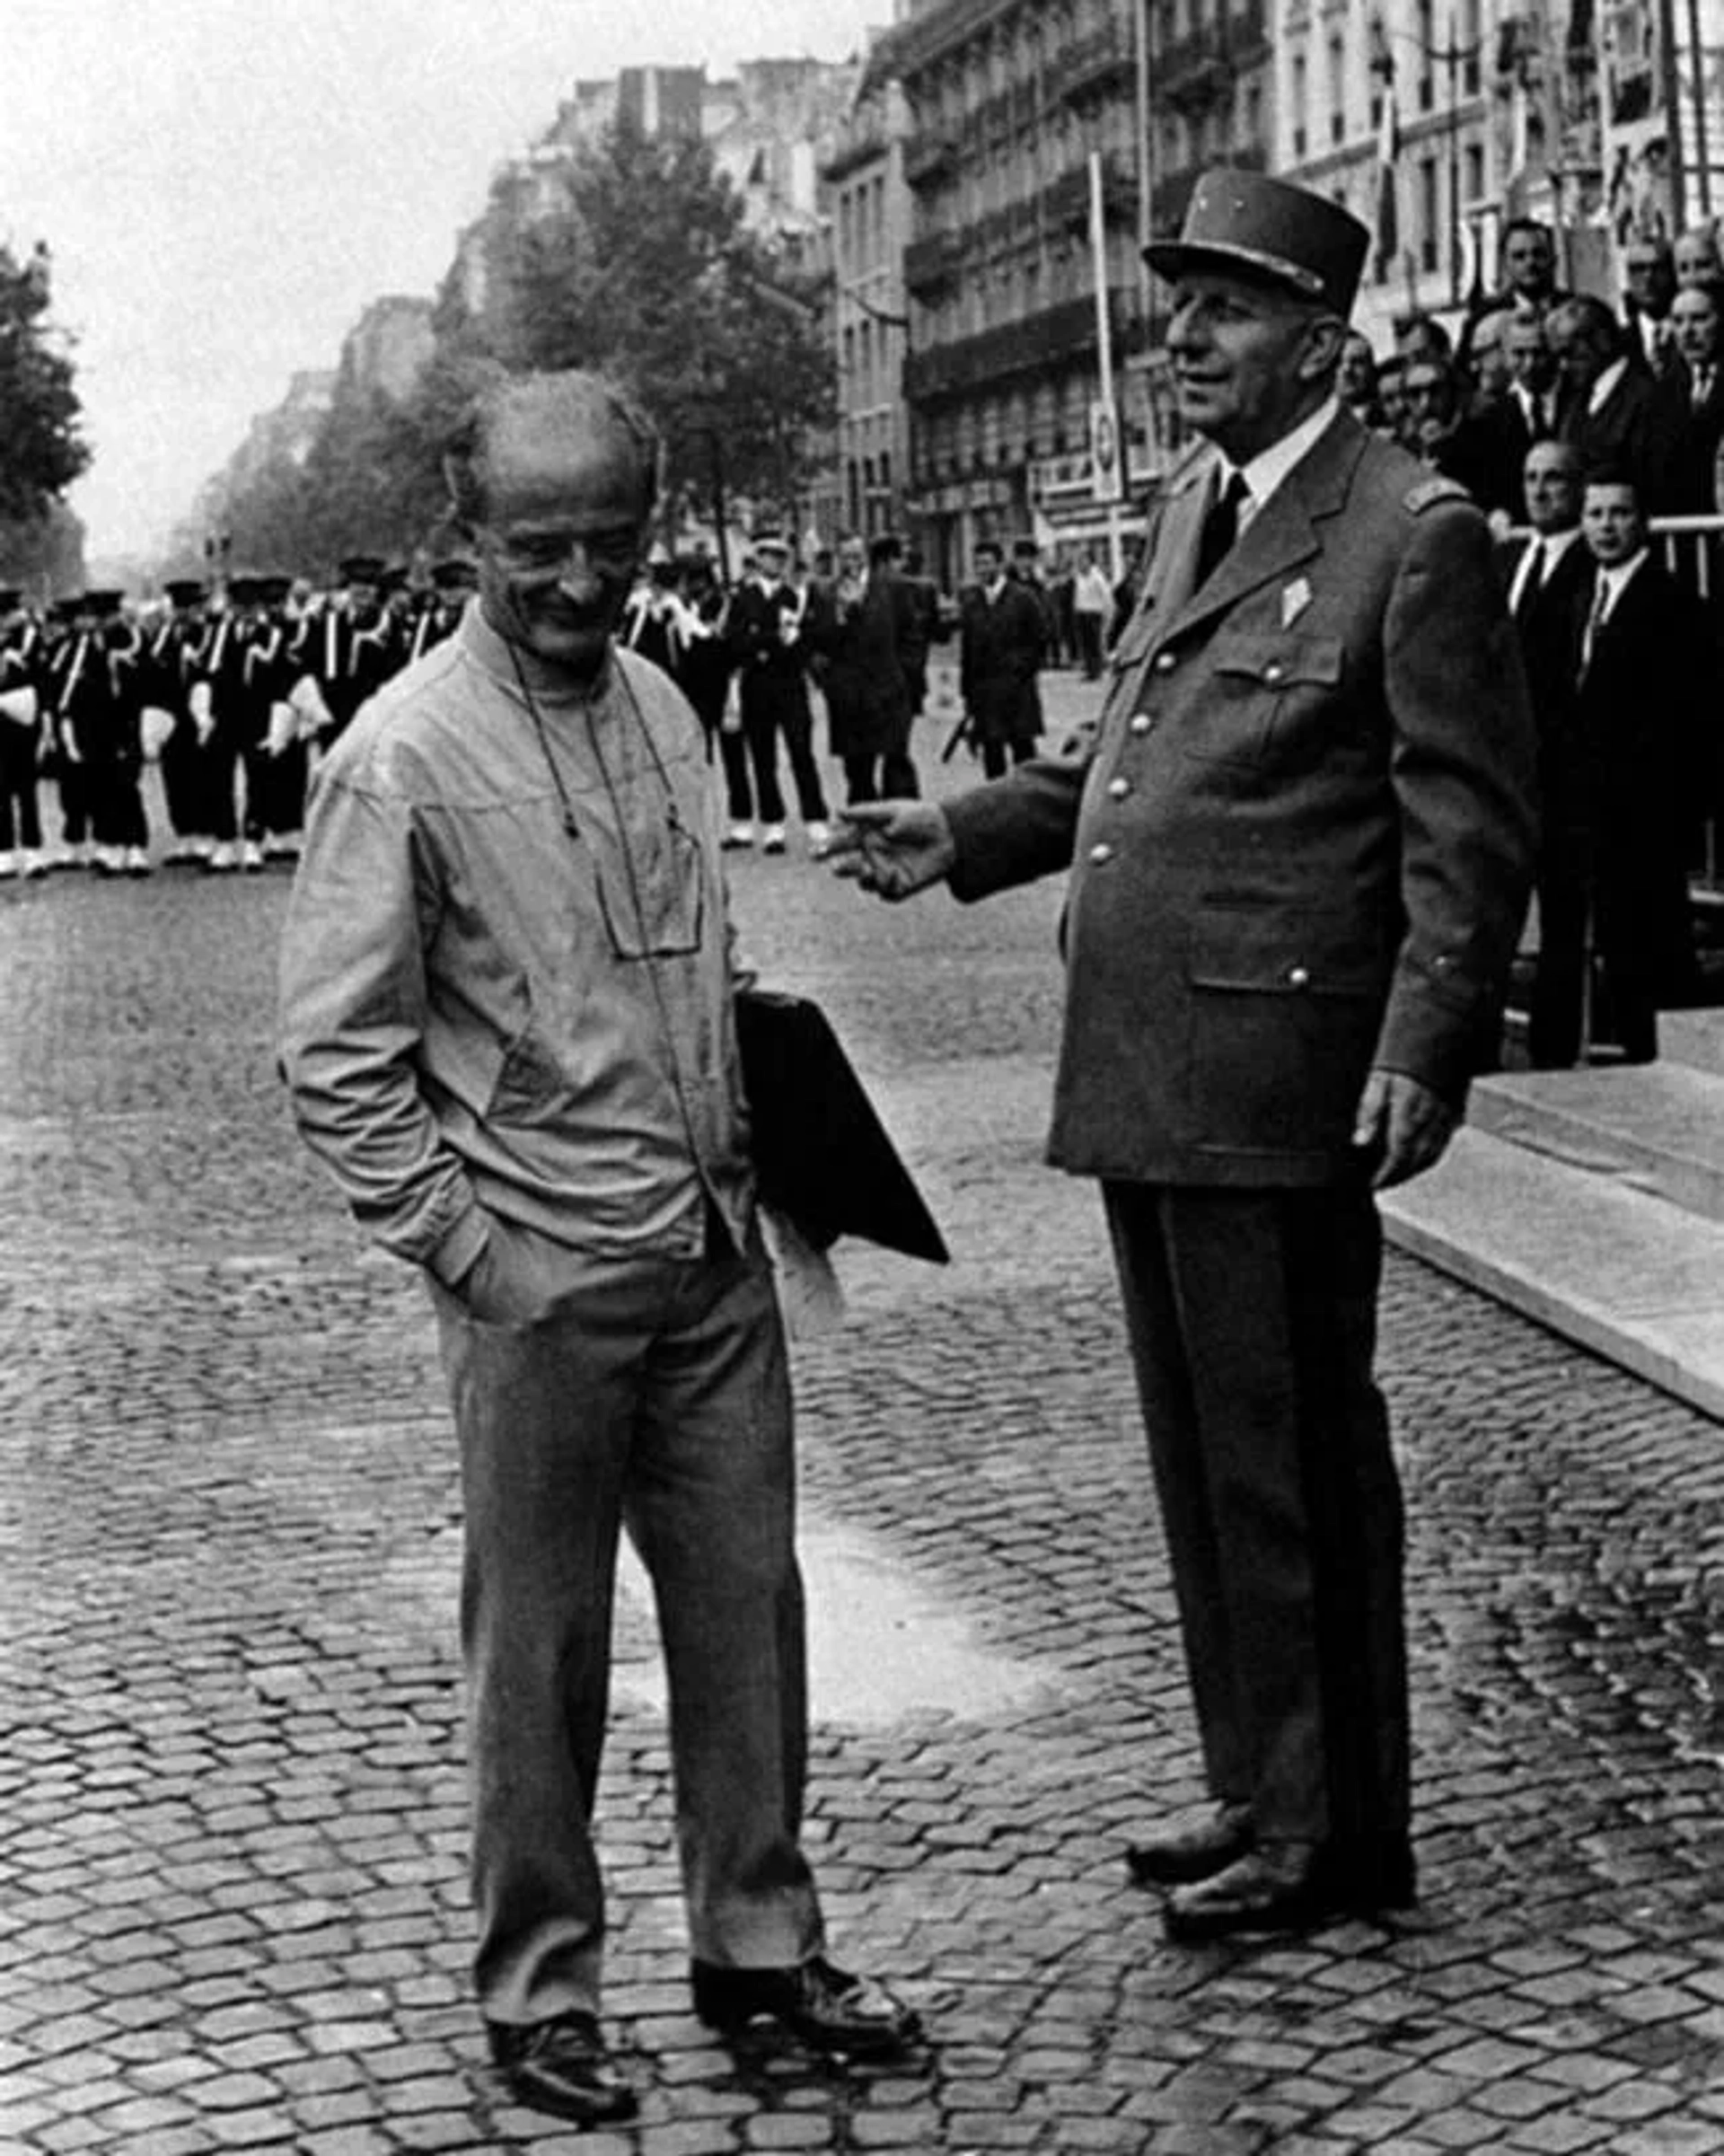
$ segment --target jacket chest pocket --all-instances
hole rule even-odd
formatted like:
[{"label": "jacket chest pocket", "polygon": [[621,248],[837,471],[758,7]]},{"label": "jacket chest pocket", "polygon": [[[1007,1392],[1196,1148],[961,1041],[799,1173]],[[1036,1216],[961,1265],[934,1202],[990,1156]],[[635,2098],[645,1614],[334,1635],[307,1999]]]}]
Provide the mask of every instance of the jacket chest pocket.
[{"label": "jacket chest pocket", "polygon": [[1274,752],[1338,698],[1343,674],[1343,648],[1339,638],[1290,636],[1287,634],[1233,632],[1219,636],[1196,665],[1203,668],[1203,678],[1192,689],[1192,708],[1177,727],[1175,738],[1181,752],[1198,760],[1258,764]]}]

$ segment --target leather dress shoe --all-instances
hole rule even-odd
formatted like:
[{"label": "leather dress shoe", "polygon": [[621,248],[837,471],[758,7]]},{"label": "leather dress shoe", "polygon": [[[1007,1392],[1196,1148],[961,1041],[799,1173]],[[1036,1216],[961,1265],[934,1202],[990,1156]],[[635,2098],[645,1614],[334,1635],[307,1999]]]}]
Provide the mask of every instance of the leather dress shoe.
[{"label": "leather dress shoe", "polygon": [[1189,1943],[1240,1932],[1297,1932],[1311,1929],[1341,1909],[1320,1845],[1306,1842],[1265,1842],[1206,1879],[1173,1889],[1163,1917],[1168,1938]]},{"label": "leather dress shoe", "polygon": [[920,2018],[883,1986],[840,1969],[818,1956],[803,1964],[767,1968],[734,1968],[696,1960],[690,1971],[695,2012],[705,2024],[726,2035],[774,2028],[794,2035],[813,2049],[825,2054],[872,2058],[896,2055],[921,2036]]},{"label": "leather dress shoe", "polygon": [[637,2094],[618,2071],[594,2015],[572,2011],[550,2020],[522,2025],[488,2023],[491,2055],[516,2100],[526,2106],[580,2125],[596,2125],[632,2119],[638,2108]]},{"label": "leather dress shoe", "polygon": [[1255,1838],[1251,1808],[1241,1802],[1222,1802],[1175,1821],[1150,1839],[1130,1847],[1125,1854],[1128,1871],[1133,1881],[1140,1885],[1173,1887],[1199,1881],[1218,1872],[1252,1850]]}]

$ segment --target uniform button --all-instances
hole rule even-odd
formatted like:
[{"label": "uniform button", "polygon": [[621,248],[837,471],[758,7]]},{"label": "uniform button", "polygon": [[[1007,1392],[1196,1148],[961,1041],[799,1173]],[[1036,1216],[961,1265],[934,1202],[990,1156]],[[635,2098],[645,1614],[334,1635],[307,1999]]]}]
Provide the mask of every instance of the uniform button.
[{"label": "uniform button", "polygon": [[1107,863],[1113,857],[1114,848],[1109,843],[1103,841],[1093,845],[1089,851],[1088,858],[1093,865],[1100,866]]},{"label": "uniform button", "polygon": [[1123,777],[1116,777],[1108,784],[1107,792],[1112,799],[1120,800],[1125,799],[1131,790],[1130,782]]},{"label": "uniform button", "polygon": [[1171,652],[1165,651],[1157,655],[1154,663],[1155,670],[1163,673],[1170,673],[1177,664],[1175,655]]},{"label": "uniform button", "polygon": [[1135,735],[1147,735],[1151,729],[1152,720],[1147,712],[1139,712],[1130,718],[1129,730]]},{"label": "uniform button", "polygon": [[1297,989],[1303,989],[1309,985],[1310,976],[1308,969],[1302,965],[1296,965],[1289,969],[1288,979],[1289,985]]},{"label": "uniform button", "polygon": [[1271,684],[1279,682],[1283,677],[1285,670],[1280,663],[1272,661],[1264,666],[1263,676],[1265,682]]}]

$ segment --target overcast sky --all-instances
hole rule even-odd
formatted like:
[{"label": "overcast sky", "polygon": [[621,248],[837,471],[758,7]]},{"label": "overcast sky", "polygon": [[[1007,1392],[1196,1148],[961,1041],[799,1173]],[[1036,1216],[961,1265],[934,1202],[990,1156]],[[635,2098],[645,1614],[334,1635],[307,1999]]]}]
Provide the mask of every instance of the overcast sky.
[{"label": "overcast sky", "polygon": [[706,63],[714,75],[757,57],[842,57],[860,48],[866,23],[890,18],[890,0],[4,0],[0,33],[0,236],[22,251],[44,238],[55,253],[55,319],[72,334],[94,466],[72,494],[95,555],[150,549],[189,506],[198,483],[225,460],[252,415],[278,402],[293,370],[333,365],[344,330],[379,293],[432,293],[450,261],[455,232],[482,207],[492,166],[543,129],[568,84],[638,63]]}]

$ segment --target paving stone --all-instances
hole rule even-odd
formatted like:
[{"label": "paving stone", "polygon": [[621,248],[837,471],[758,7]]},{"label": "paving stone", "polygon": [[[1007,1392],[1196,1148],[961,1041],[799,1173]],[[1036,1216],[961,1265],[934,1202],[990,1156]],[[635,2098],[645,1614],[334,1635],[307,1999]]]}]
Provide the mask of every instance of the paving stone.
[{"label": "paving stone", "polygon": [[[1011,1703],[834,1712],[817,1681],[809,1839],[840,1952],[913,1990],[936,2040],[925,2068],[854,2078],[783,2060],[745,2073],[689,2016],[666,1740],[657,1712],[620,1694],[599,1799],[612,1916],[609,2018],[644,2088],[638,2133],[582,2136],[492,2099],[471,2002],[458,1659],[459,1486],[428,1308],[410,1272],[364,1250],[294,1137],[271,1066],[268,967],[286,879],[0,892],[0,947],[12,1023],[0,1032],[0,1479],[29,1538],[0,1573],[0,1629],[29,1656],[32,1690],[0,1756],[0,2074],[30,2077],[0,2121],[29,2156],[494,2151],[637,2156],[902,2147],[919,2156],[1181,2156],[1181,2152],[1701,2151],[1724,2146],[1724,1926],[1711,1844],[1719,1733],[1705,1689],[1724,1628],[1723,1464],[1711,1424],[1398,1256],[1385,1269],[1381,1358],[1409,1496],[1409,1597],[1424,1920],[1186,1953],[1161,1939],[1157,1900],[1125,1888],[1118,1853],[1160,1808],[1201,1791],[1174,1620],[1095,1193],[1039,1166],[1060,997],[1052,884],[975,908],[873,909],[796,859],[735,866],[743,939],[768,972],[822,996],[946,1226],[955,1262],[939,1274],[841,1245],[849,1311],[839,1333],[796,1344],[804,1518],[889,1554],[1034,1688]],[[624,1601],[619,1650],[652,1654],[650,1612]]]}]

